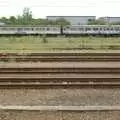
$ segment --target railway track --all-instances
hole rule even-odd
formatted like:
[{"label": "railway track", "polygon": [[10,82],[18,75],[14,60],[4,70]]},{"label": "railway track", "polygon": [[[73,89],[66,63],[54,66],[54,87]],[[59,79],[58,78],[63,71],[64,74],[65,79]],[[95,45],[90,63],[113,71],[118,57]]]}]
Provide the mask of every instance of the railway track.
[{"label": "railway track", "polygon": [[43,63],[37,62],[39,63],[21,63],[19,64],[15,63],[11,63],[5,64],[7,63],[0,65],[0,74],[14,74],[12,73],[17,74],[52,74],[50,75],[55,74],[85,74],[83,73],[88,74],[119,74],[120,72],[120,63],[118,62],[93,62],[95,63],[91,62],[82,62],[78,63],[74,62],[55,63]]},{"label": "railway track", "polygon": [[11,53],[7,53],[5,54],[1,53],[0,56],[0,61],[4,61],[7,62],[9,61],[24,62],[30,61],[35,62],[66,62],[64,61],[69,62],[71,62],[76,61],[74,62],[87,61],[95,61],[93,62],[98,61],[120,61],[120,53],[33,53],[23,54]]},{"label": "railway track", "polygon": [[[120,87],[120,53],[109,54],[109,53],[104,54],[100,53],[92,53],[88,54],[78,53],[72,54],[68,53],[52,53],[50,54],[46,53],[21,55],[15,54],[11,53],[13,54],[1,55],[0,60],[3,61],[7,61],[11,60],[16,61],[16,62],[4,63],[0,64],[0,88],[16,88],[14,89],[22,88],[20,89],[31,88],[35,89],[37,88],[42,89],[44,88],[49,90],[50,89],[55,88],[55,90],[61,88],[72,88],[72,90],[77,88],[79,89],[83,87],[87,88],[92,87],[101,88],[113,88]],[[10,114],[6,114],[6,111],[11,113],[12,110],[12,115],[15,114],[14,118],[19,119],[19,118],[23,119],[24,118],[20,117],[25,115],[30,117],[26,118],[27,119],[32,119],[36,118],[37,113],[38,114],[38,118],[42,117],[41,113],[38,111],[43,112],[44,115],[43,120],[50,120],[50,119],[52,115],[52,119],[65,119],[70,120],[71,118],[74,119],[80,119],[82,120],[83,118],[87,119],[86,115],[87,117],[89,114],[89,118],[94,119],[93,114],[99,118],[97,119],[107,119],[107,118],[111,120],[114,118],[118,119],[118,115],[120,112],[120,106],[13,106],[1,106],[0,104],[0,111],[4,110],[3,116],[6,116],[3,118],[7,118],[12,119],[9,115]],[[18,117],[16,117],[17,112],[22,115]],[[32,115],[34,115],[34,118],[32,118],[31,113],[32,110]],[[31,63],[27,62],[29,61],[33,61]],[[15,63],[17,62],[21,62],[22,63]],[[38,62],[34,63],[32,63],[36,61]],[[21,111],[23,112],[18,112]]]},{"label": "railway track", "polygon": [[119,120],[120,108],[120,106],[0,106],[1,114],[0,118],[3,119],[1,118],[12,120],[13,118],[16,119],[37,120],[35,119],[39,118],[43,120],[59,120],[57,119],[66,120],[77,120],[77,119],[81,120],[85,119],[86,120],[94,120],[92,119],[99,120],[111,120],[116,119],[114,120]]},{"label": "railway track", "polygon": [[114,64],[104,62],[98,62],[90,64],[92,62],[84,63],[85,62],[77,64],[78,63],[40,63],[30,64],[25,63],[17,64],[17,63],[1,65],[0,68],[0,87],[29,87],[33,88],[38,87],[42,87],[46,88],[51,87],[89,87],[89,86],[96,87],[111,87],[111,86],[115,87],[119,87],[120,85],[120,64],[117,64],[120,62],[113,62]]},{"label": "railway track", "polygon": [[[32,53],[24,54],[10,53],[2,54],[1,52],[0,56],[0,60],[3,61],[7,61],[12,60],[18,62],[25,62],[23,63],[18,63],[18,64],[14,62],[10,64],[6,65],[6,64],[0,66],[0,86],[9,86],[32,87],[44,86],[47,87],[54,86],[52,87],[60,86],[58,87],[65,86],[76,86],[74,87],[81,86],[120,86],[120,74],[119,76],[120,70],[120,62],[119,64],[120,58],[120,53]],[[37,61],[37,63],[30,63],[28,64],[29,61],[33,62]]]},{"label": "railway track", "polygon": [[65,74],[69,73],[74,74],[72,73],[78,74],[82,73],[85,74],[83,73],[92,74],[97,74],[95,73],[103,74],[107,73],[109,74],[113,73],[111,74],[120,74],[120,68],[88,68],[90,67],[86,68],[83,67],[79,68],[81,67],[75,68],[67,68],[63,67],[65,68],[0,68],[0,75],[4,73],[7,74],[11,74],[9,73],[13,74],[12,73],[16,74],[20,73],[18,74],[37,74],[35,73],[40,74]]}]

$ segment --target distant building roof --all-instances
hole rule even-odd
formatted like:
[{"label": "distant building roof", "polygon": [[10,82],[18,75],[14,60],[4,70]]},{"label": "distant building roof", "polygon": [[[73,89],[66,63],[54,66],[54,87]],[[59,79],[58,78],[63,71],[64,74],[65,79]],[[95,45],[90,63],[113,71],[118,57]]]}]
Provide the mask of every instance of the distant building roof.
[{"label": "distant building roof", "polygon": [[49,20],[53,20],[54,21],[58,19],[63,18],[70,22],[72,25],[84,25],[88,24],[88,20],[91,19],[96,19],[96,16],[47,16],[48,21]]},{"label": "distant building roof", "polygon": [[120,22],[120,17],[112,17],[106,16],[108,17],[100,17],[100,19],[102,19],[107,22],[110,23],[116,22]]},{"label": "distant building roof", "polygon": [[103,17],[99,17],[102,18],[120,18],[120,17],[116,16],[118,17],[114,17],[107,16]]},{"label": "distant building roof", "polygon": [[47,18],[50,17],[95,17],[96,19],[96,16],[47,16]]}]

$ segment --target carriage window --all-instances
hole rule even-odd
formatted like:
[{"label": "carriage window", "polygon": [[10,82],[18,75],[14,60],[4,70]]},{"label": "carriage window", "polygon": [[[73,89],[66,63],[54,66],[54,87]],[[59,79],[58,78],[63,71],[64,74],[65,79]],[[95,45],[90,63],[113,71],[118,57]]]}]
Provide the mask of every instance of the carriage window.
[{"label": "carriage window", "polygon": [[78,30],[83,31],[85,29],[83,28],[78,28]]},{"label": "carriage window", "polygon": [[91,28],[85,28],[86,32],[87,31],[91,30]]},{"label": "carriage window", "polygon": [[36,30],[39,30],[39,28],[36,28]]},{"label": "carriage window", "polygon": [[97,31],[99,29],[97,28],[93,28],[94,31]]},{"label": "carriage window", "polygon": [[2,28],[0,29],[4,31],[5,29],[5,31],[9,29],[7,28]]},{"label": "carriage window", "polygon": [[58,28],[53,28],[54,31],[58,30],[56,29]]},{"label": "carriage window", "polygon": [[71,27],[66,27],[66,29],[69,29]]},{"label": "carriage window", "polygon": [[113,30],[113,28],[110,28],[110,30]]},{"label": "carriage window", "polygon": [[103,28],[104,31],[106,31],[106,28]]},{"label": "carriage window", "polygon": [[9,28],[9,30],[15,30],[15,28]]},{"label": "carriage window", "polygon": [[[23,30],[23,28],[17,28],[18,31],[22,31]],[[25,29],[25,28],[24,29]]]},{"label": "carriage window", "polygon": [[50,29],[51,28],[47,28],[48,32]]},{"label": "carriage window", "polygon": [[37,28],[40,30],[42,30],[42,28]]},{"label": "carriage window", "polygon": [[[24,30],[29,30],[29,28],[24,28]],[[21,28],[20,30],[22,30]]]},{"label": "carriage window", "polygon": [[114,29],[117,31],[119,31],[119,28],[117,27]]},{"label": "carriage window", "polygon": [[41,30],[45,30],[45,28],[38,28]]},{"label": "carriage window", "polygon": [[71,30],[74,30],[74,28],[71,28]]}]

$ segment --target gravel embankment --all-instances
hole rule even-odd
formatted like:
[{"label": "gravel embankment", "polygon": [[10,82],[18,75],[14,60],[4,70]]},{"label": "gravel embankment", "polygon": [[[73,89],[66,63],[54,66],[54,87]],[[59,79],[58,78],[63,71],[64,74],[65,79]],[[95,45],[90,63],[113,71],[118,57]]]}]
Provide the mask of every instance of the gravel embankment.
[{"label": "gravel embankment", "polygon": [[56,111],[51,112],[41,111],[43,112],[37,111],[0,111],[0,120],[119,120],[120,118],[120,111],[108,111],[98,112],[100,111],[94,112],[54,112]]},{"label": "gravel embankment", "polygon": [[120,105],[120,88],[109,89],[105,88],[97,89],[88,88],[90,89],[82,88],[80,89],[0,89],[0,105],[40,105],[50,105],[55,106],[59,105],[72,106],[81,105],[79,106],[86,105],[108,105],[106,106],[113,105]]}]

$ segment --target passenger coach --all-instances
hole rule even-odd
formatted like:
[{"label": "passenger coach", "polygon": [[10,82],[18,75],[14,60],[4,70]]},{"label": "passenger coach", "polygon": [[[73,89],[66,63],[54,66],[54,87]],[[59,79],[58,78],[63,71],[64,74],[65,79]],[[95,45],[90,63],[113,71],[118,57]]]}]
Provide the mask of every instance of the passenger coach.
[{"label": "passenger coach", "polygon": [[110,36],[115,35],[120,35],[120,25],[79,25],[77,26],[13,26],[15,27],[9,26],[1,26],[0,29],[0,35],[44,35],[42,34],[51,35],[112,35]]},{"label": "passenger coach", "polygon": [[65,26],[63,29],[63,33],[65,34],[76,35],[74,34],[79,35],[120,35],[120,25],[108,25],[110,26],[106,25],[80,25],[78,26]]},{"label": "passenger coach", "polygon": [[8,34],[13,35],[18,34],[22,34],[20,35],[24,34],[28,35],[43,34],[52,34],[50,35],[58,34],[59,36],[60,32],[60,28],[56,26],[35,26],[29,27],[31,26],[24,26],[26,27],[22,26],[24,27],[20,26],[16,26],[14,27],[8,26],[4,26],[6,27],[0,27],[0,34],[5,34],[3,35]]}]

